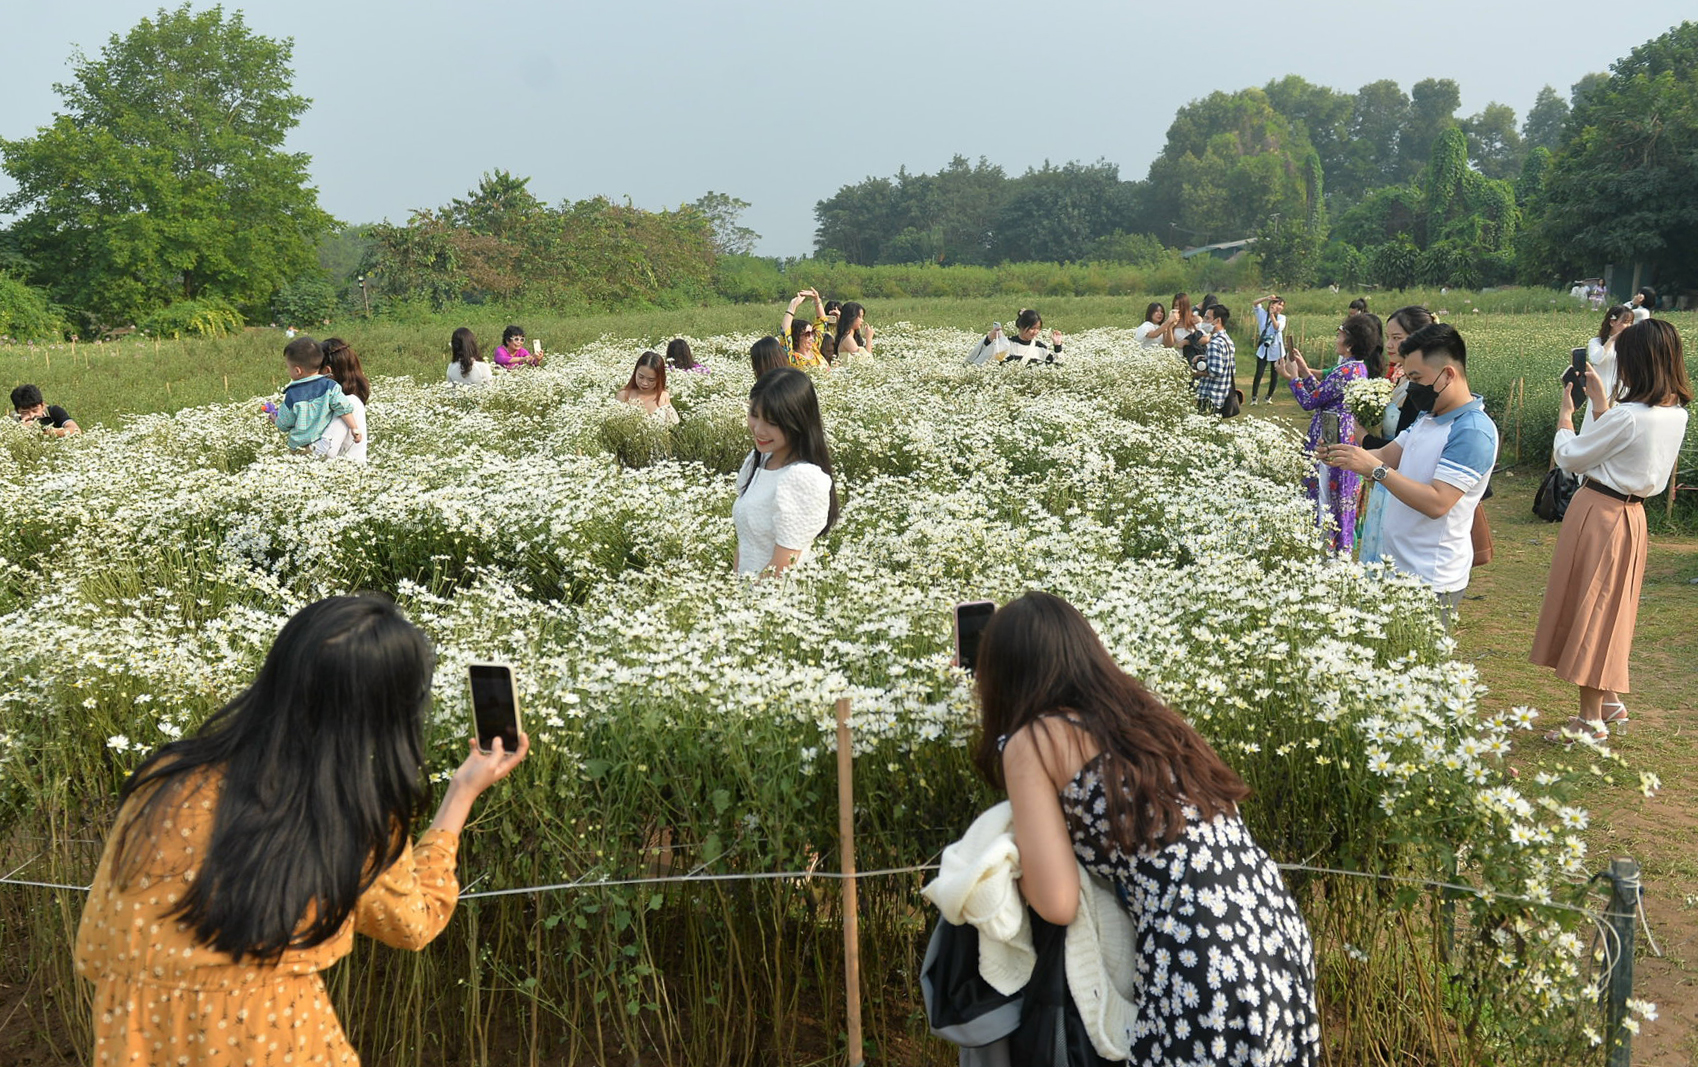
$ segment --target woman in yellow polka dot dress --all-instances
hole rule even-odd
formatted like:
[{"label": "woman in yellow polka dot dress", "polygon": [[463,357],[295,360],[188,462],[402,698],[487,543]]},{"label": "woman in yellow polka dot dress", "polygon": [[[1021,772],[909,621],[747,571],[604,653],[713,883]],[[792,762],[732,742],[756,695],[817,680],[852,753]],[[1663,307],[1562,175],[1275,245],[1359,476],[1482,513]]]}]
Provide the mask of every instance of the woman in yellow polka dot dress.
[{"label": "woman in yellow polka dot dress", "polygon": [[423,774],[422,718],[434,665],[429,641],[387,599],[361,596],[328,598],[302,610],[284,626],[253,683],[194,734],[155,752],[127,781],[77,935],[78,971],[95,984],[93,1065],[266,1065],[359,1064],[331,1007],[319,973],[350,951],[355,931],[404,949],[420,949],[444,929],[457,901],[457,839],[477,795],[512,771],[528,752],[528,736],[513,753],[475,748],[455,773],[431,827],[413,845],[412,828],[429,798]]}]

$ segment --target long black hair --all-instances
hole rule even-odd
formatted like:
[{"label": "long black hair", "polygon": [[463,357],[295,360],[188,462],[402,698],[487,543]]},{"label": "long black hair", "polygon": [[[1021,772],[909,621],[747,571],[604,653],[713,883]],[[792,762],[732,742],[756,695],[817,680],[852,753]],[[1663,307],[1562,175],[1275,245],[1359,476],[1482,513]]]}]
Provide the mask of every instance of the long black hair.
[{"label": "long black hair", "polygon": [[988,782],[1005,789],[999,738],[1009,736],[1047,716],[1062,715],[1091,735],[1098,744],[1111,834],[1124,853],[1133,854],[1145,845],[1176,840],[1185,827],[1181,805],[1193,804],[1205,820],[1233,811],[1250,790],[1192,726],[1115,663],[1086,619],[1066,600],[1034,590],[996,610],[981,637],[975,674],[983,730],[973,759]]},{"label": "long black hair", "polygon": [[451,360],[459,364],[462,375],[470,374],[474,362],[482,360],[475,334],[469,327],[459,327],[451,334]]},{"label": "long black hair", "polygon": [[666,354],[666,360],[672,367],[682,370],[689,370],[698,366],[688,341],[681,337],[672,339],[667,345]]},{"label": "long black hair", "polygon": [[1611,328],[1615,322],[1624,317],[1632,319],[1632,308],[1626,305],[1615,305],[1608,309],[1601,323],[1598,333],[1598,339],[1601,344],[1607,344],[1611,338]]},{"label": "long black hair", "polygon": [[857,302],[849,301],[840,306],[834,341],[835,351],[841,352],[844,338],[852,333],[856,324],[864,315],[864,307]]},{"label": "long black hair", "polygon": [[1344,321],[1340,328],[1352,358],[1365,362],[1368,378],[1375,379],[1385,376],[1385,364],[1383,330],[1380,318],[1366,311],[1351,314]]},{"label": "long black hair", "polygon": [[814,384],[807,373],[792,367],[782,367],[765,372],[758,378],[750,393],[749,413],[782,430],[791,448],[793,462],[812,463],[832,478],[828,516],[820,536],[830,530],[838,518],[839,506],[832,464]]},{"label": "long black hair", "polygon": [[624,388],[634,394],[638,392],[636,376],[637,371],[646,367],[652,370],[656,377],[656,396],[662,395],[666,390],[666,364],[663,358],[656,352],[649,350],[642,353],[635,362],[630,376]]},{"label": "long black hair", "polygon": [[191,925],[197,942],[238,960],[276,961],[286,949],[316,946],[336,935],[352,912],[359,896],[399,857],[427,800],[421,730],[435,660],[429,642],[386,597],[337,596],[309,605],[284,624],[252,683],[190,736],[155,751],[125,782],[119,801],[137,803],[135,814],[120,829],[114,868],[119,887],[142,875],[171,812],[197,790],[217,782],[211,837],[193,881],[171,914]]},{"label": "long black hair", "polygon": [[750,348],[752,370],[757,379],[771,370],[783,368],[789,365],[782,344],[776,337],[766,336],[753,343]]},{"label": "long black hair", "polygon": [[333,379],[339,383],[345,394],[356,397],[364,404],[370,404],[370,383],[357,354],[345,340],[333,337],[326,340],[321,345],[325,361],[325,368]]}]

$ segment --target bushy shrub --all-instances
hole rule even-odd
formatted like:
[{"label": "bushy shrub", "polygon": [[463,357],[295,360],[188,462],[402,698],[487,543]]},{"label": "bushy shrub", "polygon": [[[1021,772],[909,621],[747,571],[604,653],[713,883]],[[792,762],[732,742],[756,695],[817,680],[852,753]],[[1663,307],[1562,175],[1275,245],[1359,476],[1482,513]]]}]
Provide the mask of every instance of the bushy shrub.
[{"label": "bushy shrub", "polygon": [[45,292],[0,272],[0,337],[21,341],[44,341],[61,339],[69,328],[56,308],[48,301]]},{"label": "bushy shrub", "polygon": [[240,331],[243,325],[242,317],[231,305],[217,298],[208,298],[180,301],[157,311],[138,324],[143,331],[154,336],[177,338],[190,337],[209,338],[221,337]]}]

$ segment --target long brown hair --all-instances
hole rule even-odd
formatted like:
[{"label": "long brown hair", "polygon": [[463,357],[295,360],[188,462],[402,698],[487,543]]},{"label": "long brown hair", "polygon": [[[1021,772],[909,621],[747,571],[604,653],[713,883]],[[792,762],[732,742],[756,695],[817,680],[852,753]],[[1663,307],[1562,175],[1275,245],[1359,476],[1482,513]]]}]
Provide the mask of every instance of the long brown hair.
[{"label": "long brown hair", "polygon": [[642,353],[637,360],[625,388],[634,394],[639,392],[636,377],[637,370],[646,367],[654,371],[656,378],[655,388],[657,397],[666,391],[666,362],[657,352],[650,350]]},{"label": "long brown hair", "polygon": [[322,343],[326,367],[332,378],[338,382],[345,394],[356,397],[364,404],[370,404],[370,384],[356,353],[346,341],[339,338],[330,338]]},{"label": "long brown hair", "polygon": [[1033,590],[997,610],[984,630],[977,655],[976,676],[983,731],[974,759],[981,772],[994,786],[1005,788],[999,742],[1046,716],[1063,716],[1097,741],[1111,832],[1122,851],[1131,854],[1150,844],[1174,842],[1185,828],[1181,805],[1194,805],[1205,820],[1232,810],[1250,791],[1242,780],[1186,721],[1113,661],[1087,620],[1064,599]]},{"label": "long brown hair", "polygon": [[1607,344],[1611,339],[1611,327],[1616,321],[1624,316],[1631,319],[1632,309],[1625,305],[1616,305],[1608,309],[1599,328],[1598,339],[1601,344]]},{"label": "long brown hair", "polygon": [[1616,387],[1617,403],[1639,402],[1652,406],[1662,405],[1671,399],[1682,406],[1691,403],[1694,393],[1685,370],[1682,343],[1678,328],[1663,320],[1647,319],[1624,330],[1616,340],[1618,382]]}]

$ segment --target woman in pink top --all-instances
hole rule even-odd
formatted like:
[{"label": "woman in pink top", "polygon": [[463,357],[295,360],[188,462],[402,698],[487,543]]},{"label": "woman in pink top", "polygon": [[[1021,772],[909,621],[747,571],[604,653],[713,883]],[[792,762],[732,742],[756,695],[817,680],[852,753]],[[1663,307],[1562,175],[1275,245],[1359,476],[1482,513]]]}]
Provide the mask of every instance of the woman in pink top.
[{"label": "woman in pink top", "polygon": [[541,355],[531,353],[524,348],[525,332],[521,326],[511,325],[505,329],[501,344],[494,353],[494,361],[497,365],[506,369],[527,366],[540,366],[542,361]]}]

